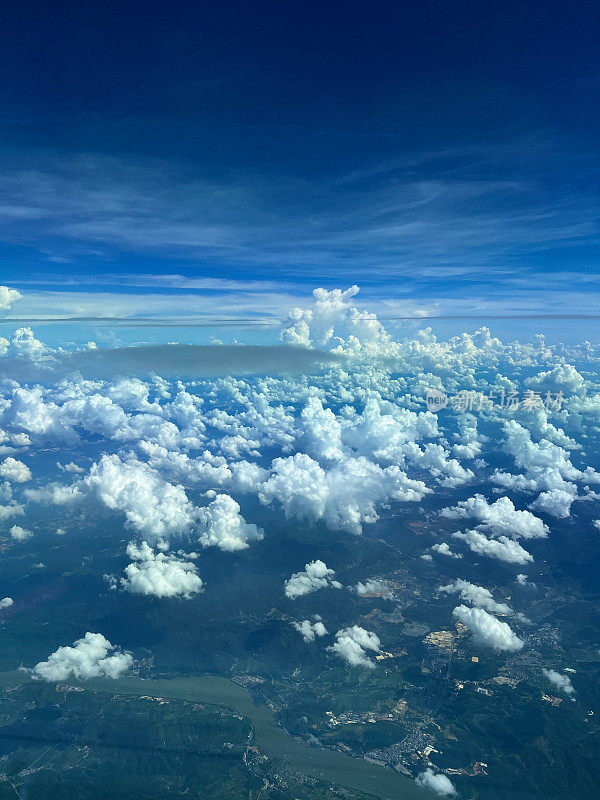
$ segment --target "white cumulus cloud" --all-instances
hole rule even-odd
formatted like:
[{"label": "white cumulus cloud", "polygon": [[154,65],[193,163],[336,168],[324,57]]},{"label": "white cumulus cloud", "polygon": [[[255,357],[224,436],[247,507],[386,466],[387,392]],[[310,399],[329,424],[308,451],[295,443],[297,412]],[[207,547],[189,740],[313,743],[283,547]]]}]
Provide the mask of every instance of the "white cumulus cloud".
[{"label": "white cumulus cloud", "polygon": [[453,538],[464,540],[472,551],[478,554],[494,558],[508,563],[521,564],[525,564],[533,561],[531,554],[527,551],[517,542],[505,536],[501,536],[496,539],[489,539],[482,532],[475,530],[471,530],[464,533],[460,532],[453,533]]},{"label": "white cumulus cloud", "polygon": [[297,622],[292,623],[293,627],[301,634],[305,642],[309,643],[314,642],[316,637],[322,637],[328,633],[326,628],[322,621],[318,620],[312,623],[308,618],[299,623]]},{"label": "white cumulus cloud", "polygon": [[294,517],[315,522],[322,519],[330,530],[344,530],[354,534],[361,534],[363,523],[372,523],[378,519],[377,506],[393,500],[404,501],[418,501],[431,492],[422,481],[409,479],[397,466],[383,468],[363,457],[348,457],[327,471],[306,453],[298,453],[293,456],[273,460],[271,477],[260,487],[259,498],[265,505],[276,499],[280,502],[287,517]]},{"label": "white cumulus cloud", "polygon": [[544,676],[552,683],[555,688],[567,694],[571,694],[575,691],[571,681],[570,677],[552,669],[544,669],[543,672]]},{"label": "white cumulus cloud", "polygon": [[19,300],[22,296],[18,290],[2,285],[0,288],[0,312],[5,312],[9,311],[14,303]]},{"label": "white cumulus cloud", "polygon": [[331,585],[335,588],[340,588],[341,584],[333,579],[335,573],[333,569],[328,568],[326,564],[318,558],[317,560],[307,563],[304,570],[293,574],[289,579],[285,581],[284,588],[285,593],[288,598],[293,599],[313,592]]},{"label": "white cumulus cloud", "polygon": [[31,471],[27,465],[21,461],[9,456],[0,465],[0,477],[16,483],[23,483],[31,480],[32,475]]},{"label": "white cumulus cloud", "polygon": [[439,591],[447,594],[454,593],[459,593],[462,600],[487,611],[494,614],[507,615],[512,615],[513,611],[506,603],[499,603],[495,601],[491,592],[485,588],[461,579],[457,579],[453,583],[439,587]]},{"label": "white cumulus cloud", "polygon": [[133,660],[131,654],[124,652],[113,652],[118,649],[113,645],[100,633],[87,632],[84,637],[76,641],[73,646],[61,646],[44,661],[35,665],[31,671],[32,677],[52,682],[68,680],[68,678],[85,679],[100,677],[118,678],[131,667]]},{"label": "white cumulus cloud", "polygon": [[456,790],[450,779],[446,775],[439,773],[435,773],[431,768],[427,768],[424,772],[420,773],[415,780],[418,785],[435,793],[441,796],[452,796],[457,794]]},{"label": "white cumulus cloud", "polygon": [[223,550],[231,552],[247,548],[250,542],[262,539],[264,534],[262,530],[254,524],[246,522],[240,514],[240,505],[228,495],[218,494],[207,507],[198,509],[197,514],[200,536],[200,543],[205,547],[216,546]]},{"label": "white cumulus cloud", "polygon": [[431,546],[431,550],[438,553],[438,554],[453,558],[458,559],[462,558],[462,554],[458,554],[452,551],[448,544],[445,542],[441,542],[443,543],[438,543]]},{"label": "white cumulus cloud", "polygon": [[154,551],[145,541],[138,545],[130,543],[127,548],[127,555],[132,559],[132,563],[127,566],[124,572],[126,577],[121,579],[121,587],[132,593],[148,596],[165,597],[173,597],[180,596],[188,598],[193,594],[202,591],[202,579],[198,576],[195,564],[180,559],[173,555]]},{"label": "white cumulus cloud", "polygon": [[33,533],[30,531],[18,525],[13,525],[9,531],[12,538],[17,541],[25,541],[33,537]]},{"label": "white cumulus cloud", "polygon": [[364,582],[358,582],[354,589],[359,596],[364,596],[373,595],[381,597],[388,600],[393,600],[394,598],[393,594],[390,588],[384,581],[377,579],[370,579]]},{"label": "white cumulus cloud", "polygon": [[499,620],[482,608],[469,608],[464,605],[460,605],[453,610],[453,616],[470,629],[473,634],[474,641],[480,645],[503,651],[517,651],[523,647],[523,641],[517,637],[508,624]]},{"label": "white cumulus cloud", "polygon": [[507,536],[511,538],[522,538],[529,539],[547,537],[549,529],[543,521],[527,510],[517,510],[511,500],[507,497],[502,497],[490,504],[483,495],[478,494],[473,497],[460,502],[454,507],[445,508],[440,512],[443,516],[453,519],[475,518],[480,524],[480,528],[494,536]]},{"label": "white cumulus cloud", "polygon": [[336,631],[336,642],[327,649],[346,661],[352,666],[361,666],[369,668],[374,668],[375,664],[368,656],[367,651],[372,651],[378,654],[381,650],[379,637],[374,633],[366,630],[358,625]]}]

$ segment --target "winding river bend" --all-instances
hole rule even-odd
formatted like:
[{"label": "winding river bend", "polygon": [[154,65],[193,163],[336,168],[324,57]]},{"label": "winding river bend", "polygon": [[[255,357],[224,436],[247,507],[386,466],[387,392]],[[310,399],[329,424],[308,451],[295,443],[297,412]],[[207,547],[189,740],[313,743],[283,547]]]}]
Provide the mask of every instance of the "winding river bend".
[{"label": "winding river bend", "polygon": [[[243,687],[225,678],[207,675],[175,678],[146,679],[126,676],[115,680],[101,679],[91,680],[82,684],[86,689],[109,694],[158,696],[166,699],[185,700],[228,708],[249,719],[253,723],[257,747],[270,757],[285,760],[306,774],[333,784],[347,787],[364,792],[383,800],[426,800],[431,797],[430,793],[421,789],[411,780],[385,767],[346,755],[338,751],[310,746],[303,741],[290,736],[278,726],[271,710],[264,705],[256,704],[248,691]],[[0,673],[0,685],[23,683],[31,680],[26,673],[20,672]]]}]

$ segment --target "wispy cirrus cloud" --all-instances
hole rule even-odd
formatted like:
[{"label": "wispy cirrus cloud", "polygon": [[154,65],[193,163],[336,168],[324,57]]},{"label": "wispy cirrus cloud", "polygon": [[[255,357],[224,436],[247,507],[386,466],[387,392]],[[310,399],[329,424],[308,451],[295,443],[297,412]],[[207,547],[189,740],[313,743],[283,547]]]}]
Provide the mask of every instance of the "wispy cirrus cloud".
[{"label": "wispy cirrus cloud", "polygon": [[0,225],[5,239],[38,248],[59,259],[87,254],[108,256],[117,252],[148,253],[246,268],[274,269],[284,266],[287,273],[331,275],[351,271],[418,276],[421,270],[448,270],[448,277],[482,268],[514,272],[513,258],[559,247],[571,249],[598,242],[598,201],[574,171],[567,184],[564,175],[545,180],[541,165],[551,154],[537,148],[535,167],[526,165],[526,148],[521,144],[514,153],[510,148],[473,148],[436,154],[418,154],[368,170],[312,180],[292,175],[238,174],[203,175],[181,163],[90,155],[73,157],[31,155],[13,158],[0,172]]}]

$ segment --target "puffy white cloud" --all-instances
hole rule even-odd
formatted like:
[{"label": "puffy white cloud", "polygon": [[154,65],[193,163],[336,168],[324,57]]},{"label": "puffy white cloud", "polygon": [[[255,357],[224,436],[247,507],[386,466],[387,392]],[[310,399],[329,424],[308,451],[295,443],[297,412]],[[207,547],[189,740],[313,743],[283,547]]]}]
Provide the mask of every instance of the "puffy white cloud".
[{"label": "puffy white cloud", "polygon": [[37,663],[31,671],[32,677],[52,682],[68,680],[68,678],[85,679],[100,677],[118,678],[131,667],[133,660],[131,654],[124,652],[115,652],[116,646],[112,645],[102,634],[87,632],[84,637],[76,641],[73,646],[66,646],[60,647],[45,661]]},{"label": "puffy white cloud", "polygon": [[376,634],[368,631],[357,625],[336,631],[336,642],[327,649],[346,661],[352,666],[361,666],[369,668],[374,668],[375,664],[368,656],[366,651],[380,652],[380,641]]},{"label": "puffy white cloud", "polygon": [[525,470],[525,475],[513,475],[497,471],[491,476],[493,481],[508,488],[514,488],[526,491],[545,491],[562,490],[575,496],[576,490],[572,482],[584,480],[597,483],[598,477],[596,472],[588,468],[583,472],[574,467],[567,451],[547,438],[541,438],[538,442],[534,442],[530,432],[515,420],[509,420],[503,424],[506,437],[504,449],[513,456],[516,466]]},{"label": "puffy white cloud", "polygon": [[441,796],[452,796],[457,794],[456,790],[450,779],[445,775],[441,773],[435,773],[431,768],[427,768],[424,772],[420,773],[415,780],[418,785],[435,793]]},{"label": "puffy white cloud", "polygon": [[5,312],[9,311],[13,304],[19,300],[22,296],[18,290],[2,285],[0,288],[0,312]]},{"label": "puffy white cloud", "polygon": [[485,588],[461,579],[457,579],[453,583],[439,587],[439,591],[449,594],[452,593],[459,593],[462,600],[487,611],[494,614],[507,615],[512,615],[513,611],[507,604],[499,603],[495,601],[491,592]]},{"label": "puffy white cloud", "polygon": [[438,553],[438,554],[453,558],[458,559],[462,558],[462,554],[458,554],[452,551],[448,544],[445,542],[441,542],[443,543],[438,543],[431,546],[431,550]]},{"label": "puffy white cloud", "polygon": [[154,551],[145,541],[138,545],[130,543],[127,548],[127,555],[134,561],[125,568],[125,577],[120,580],[122,588],[134,594],[151,595],[158,597],[172,597],[181,596],[188,598],[193,594],[202,591],[202,579],[198,576],[195,564],[181,560],[173,555]]},{"label": "puffy white cloud", "polygon": [[328,349],[358,351],[363,350],[380,352],[391,339],[373,313],[359,310],[352,303],[352,298],[358,294],[359,287],[353,286],[345,290],[334,289],[330,291],[320,288],[313,290],[314,304],[312,308],[294,308],[289,315],[288,324],[281,334],[282,341],[289,344],[299,344],[310,347],[327,347]]},{"label": "puffy white cloud", "polygon": [[0,600],[0,609],[5,609],[13,605],[14,601],[11,597],[5,597],[1,599]]},{"label": "puffy white cloud", "polygon": [[522,573],[518,573],[520,574],[517,574],[515,579],[517,583],[521,586],[529,586],[533,587],[536,585],[529,581],[527,575]]},{"label": "puffy white cloud", "polygon": [[80,495],[85,494],[93,496],[109,509],[124,513],[129,527],[133,528],[145,536],[150,536],[155,540],[172,535],[179,535],[187,533],[193,525],[196,517],[196,509],[188,498],[183,487],[166,482],[154,469],[137,460],[123,461],[116,455],[104,455],[100,460],[92,465],[88,474],[74,486]]},{"label": "puffy white cloud", "polygon": [[259,499],[266,504],[276,499],[282,504],[286,517],[294,517],[316,520],[321,518],[324,514],[329,492],[329,488],[324,469],[307,454],[298,453],[291,457],[274,459],[272,466],[272,473],[266,482],[260,487]]},{"label": "puffy white cloud", "polygon": [[402,466],[407,458],[423,468],[446,469],[445,462],[448,453],[433,449],[426,455],[415,443],[424,438],[430,438],[439,436],[437,416],[427,411],[418,413],[389,402],[384,403],[373,394],[369,392],[362,414],[352,415],[342,428],[343,443],[361,455],[382,463]]},{"label": "puffy white cloud", "polygon": [[97,434],[107,439],[114,437],[121,431],[125,431],[128,424],[128,419],[123,409],[109,397],[98,393],[75,398],[64,403],[57,412],[57,416],[67,425],[71,428],[79,427],[91,434]]},{"label": "puffy white cloud", "polygon": [[16,330],[10,341],[0,337],[0,355],[14,360],[13,366],[16,365],[15,374],[20,376],[21,372],[25,366],[46,368],[55,362],[52,349],[46,347],[44,343],[36,339],[31,328],[25,327]]},{"label": "puffy white cloud", "polygon": [[517,637],[508,624],[499,620],[481,607],[469,608],[464,605],[460,605],[453,610],[453,616],[471,630],[475,642],[484,646],[503,651],[517,651],[523,647],[523,641]]},{"label": "puffy white cloud", "polygon": [[343,459],[341,434],[342,428],[334,413],[329,408],[324,408],[320,399],[316,397],[310,397],[300,416],[300,441],[307,451],[317,459],[327,461]]},{"label": "puffy white cloud", "polygon": [[36,386],[30,389],[18,387],[13,390],[9,400],[1,414],[1,421],[8,428],[43,440],[54,439],[64,444],[73,445],[78,442],[78,436],[72,428],[61,416],[59,406],[52,401],[44,398],[44,392],[41,386]]},{"label": "puffy white cloud", "polygon": [[557,689],[567,694],[571,694],[575,691],[571,681],[570,677],[552,669],[543,669],[543,674],[553,685]]},{"label": "puffy white cloud", "polygon": [[[107,395],[120,406],[128,411],[149,412],[161,415],[164,411],[158,402],[150,402],[149,397],[151,385],[137,378],[123,378],[116,383],[107,387]],[[163,382],[163,391],[167,389]]]},{"label": "puffy white cloud", "polygon": [[151,466],[132,457],[125,460],[115,454],[105,455],[89,469],[89,473],[69,486],[54,484],[40,490],[26,490],[26,496],[31,500],[51,502],[58,505],[82,501],[91,496],[110,509],[124,513],[129,526],[154,542],[176,535],[191,535],[195,530],[203,546],[215,546],[231,551],[246,548],[250,541],[261,539],[264,533],[255,525],[246,522],[240,514],[240,507],[229,495],[219,494],[207,507],[198,508],[189,500],[183,486],[166,481],[158,471],[159,462]]},{"label": "puffy white cloud", "polygon": [[[21,431],[41,440],[52,439],[75,445],[83,434],[91,434],[118,441],[137,441],[144,439],[171,448],[184,447],[198,447],[203,438],[201,431],[204,425],[194,404],[194,411],[197,415],[193,423],[181,413],[176,400],[162,407],[156,399],[151,403],[148,399],[149,385],[136,380],[122,381],[115,386],[99,381],[87,381],[80,378],[60,381],[55,388],[39,386],[14,388],[11,400],[2,413],[2,421],[10,430]],[[189,424],[180,430],[175,421]],[[116,400],[121,398],[129,413]],[[133,386],[137,391],[124,391]],[[203,401],[196,397],[198,405]]]},{"label": "puffy white cloud", "polygon": [[239,458],[242,451],[255,454],[261,446],[279,447],[288,452],[296,437],[296,423],[290,408],[286,408],[281,405],[272,405],[269,401],[268,388],[261,392],[242,381],[231,378],[219,381],[219,386],[225,390],[234,406],[230,412],[220,406],[206,413],[206,423],[218,430],[222,437],[214,440],[214,445],[231,457]]},{"label": "puffy white cloud", "polygon": [[23,493],[24,497],[29,501],[42,503],[46,502],[58,505],[68,505],[80,502],[87,496],[85,492],[80,490],[80,485],[74,484],[69,486],[58,483],[51,483],[44,487],[39,489],[25,489]]},{"label": "puffy white cloud", "polygon": [[[148,465],[162,475],[171,479],[195,485],[215,487],[230,483],[240,491],[257,489],[253,483],[246,487],[242,486],[243,477],[250,481],[256,480],[256,476],[262,474],[257,465],[257,471],[251,475],[249,469],[247,474],[240,477],[231,470],[223,457],[215,457],[209,451],[204,451],[199,457],[191,458],[185,453],[170,450],[163,446],[153,442],[143,440],[138,443],[138,448],[148,459]],[[245,465],[249,462],[239,462]]]},{"label": "puffy white cloud", "polygon": [[572,487],[570,492],[563,489],[554,489],[541,493],[538,497],[530,506],[532,509],[544,512],[557,518],[564,519],[569,517],[572,504],[577,497],[577,490],[574,484],[564,484],[568,487]]},{"label": "puffy white cloud", "polygon": [[482,532],[475,530],[470,530],[464,533],[460,532],[453,533],[453,538],[465,541],[471,550],[477,554],[484,555],[509,563],[520,564],[525,564],[533,561],[533,556],[527,551],[517,542],[505,536],[501,536],[496,539],[489,539]]},{"label": "puffy white cloud", "polygon": [[543,538],[547,536],[549,529],[541,520],[529,511],[516,509],[512,501],[507,497],[502,497],[490,504],[483,495],[478,494],[466,500],[458,502],[457,506],[444,508],[440,513],[447,518],[454,519],[474,518],[481,523],[480,528],[494,536],[508,536],[512,538]]},{"label": "puffy white cloud", "polygon": [[389,586],[384,581],[377,579],[370,579],[362,583],[363,582],[358,582],[354,589],[359,596],[364,596],[373,595],[381,597],[388,600],[393,600],[394,596]]},{"label": "puffy white cloud", "polygon": [[33,537],[33,533],[30,531],[18,525],[13,525],[9,532],[12,538],[17,541],[25,541]]},{"label": "puffy white cloud", "polygon": [[413,443],[405,449],[407,458],[414,466],[427,471],[445,487],[453,488],[461,485],[469,481],[474,477],[474,473],[469,469],[463,468],[456,459],[449,459],[449,451],[439,444],[427,443],[422,449]]},{"label": "puffy white cloud", "polygon": [[13,516],[24,516],[24,506],[12,500],[8,505],[0,505],[0,522],[3,522]]},{"label": "puffy white cloud", "polygon": [[60,471],[75,474],[80,474],[84,472],[84,469],[73,462],[70,462],[64,465],[57,461],[57,466]]},{"label": "puffy white cloud", "polygon": [[293,627],[302,635],[305,642],[309,643],[314,642],[316,637],[322,637],[328,633],[328,632],[324,624],[319,620],[311,622],[308,618],[299,623],[295,622],[292,623]]},{"label": "puffy white cloud", "polygon": [[583,377],[572,364],[564,363],[558,365],[551,370],[541,372],[536,375],[525,380],[526,385],[541,393],[550,391],[554,393],[561,392],[566,395],[575,394],[579,394],[584,388],[585,381]]},{"label": "puffy white cloud", "polygon": [[267,478],[269,474],[268,470],[264,469],[257,464],[249,462],[244,460],[232,463],[228,469],[230,474],[229,483],[233,491],[237,491],[243,493],[254,492],[258,492],[258,488]]},{"label": "puffy white cloud", "polygon": [[486,439],[478,434],[477,427],[477,419],[471,414],[462,414],[458,416],[457,423],[459,434],[455,437],[459,443],[454,445],[452,449],[453,454],[460,458],[474,459],[481,454],[482,448],[482,443]]},{"label": "puffy white cloud", "polygon": [[401,501],[417,501],[430,491],[423,482],[409,479],[404,472],[393,466],[384,469],[363,457],[348,458],[326,471],[307,454],[298,453],[293,456],[274,459],[272,466],[272,472],[267,481],[259,489],[259,499],[266,504],[278,499],[282,505],[286,516],[315,521],[322,519],[330,530],[344,530],[359,535],[362,531],[362,524],[375,522],[378,518],[376,507],[393,499]]},{"label": "puffy white cloud", "polygon": [[333,578],[335,571],[327,567],[325,563],[319,559],[314,561],[307,563],[304,570],[293,574],[289,579],[285,581],[284,588],[285,593],[288,598],[293,599],[313,592],[325,587],[330,586],[337,588],[341,588],[341,584]]},{"label": "puffy white cloud", "polygon": [[28,466],[21,461],[9,456],[0,463],[0,477],[4,478],[16,483],[23,483],[31,480],[32,474]]},{"label": "puffy white cloud", "polygon": [[216,546],[223,550],[232,552],[247,548],[250,542],[262,539],[264,534],[262,530],[254,524],[246,522],[240,514],[240,505],[227,494],[218,494],[207,507],[198,509],[197,514],[200,536],[200,543],[205,547]]}]

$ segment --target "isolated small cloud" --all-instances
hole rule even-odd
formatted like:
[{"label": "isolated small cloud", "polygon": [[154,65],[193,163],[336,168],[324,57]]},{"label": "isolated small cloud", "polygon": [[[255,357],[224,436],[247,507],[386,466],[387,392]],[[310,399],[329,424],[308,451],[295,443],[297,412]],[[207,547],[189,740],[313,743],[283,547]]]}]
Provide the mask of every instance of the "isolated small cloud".
[{"label": "isolated small cloud", "polygon": [[61,462],[57,462],[57,466],[60,471],[75,474],[80,474],[84,472],[84,469],[73,462],[69,462],[66,464],[62,464]]},{"label": "isolated small cloud", "polygon": [[294,573],[289,579],[285,581],[284,588],[285,593],[288,598],[293,599],[313,592],[331,585],[335,588],[341,588],[341,584],[333,579],[335,571],[327,567],[325,563],[319,559],[306,564],[304,571]]},{"label": "isolated small cloud", "polygon": [[439,587],[439,591],[447,594],[454,593],[460,593],[461,600],[468,602],[477,607],[482,608],[491,613],[505,615],[512,615],[513,611],[507,604],[495,602],[491,592],[485,588],[461,579],[457,579],[454,583]]},{"label": "isolated small cloud", "polygon": [[11,597],[4,597],[4,598],[0,600],[0,609],[5,609],[13,605],[14,601]]},{"label": "isolated small cloud", "polygon": [[12,538],[17,541],[25,541],[33,537],[33,533],[30,531],[18,525],[13,525],[9,531]]},{"label": "isolated small cloud", "polygon": [[180,597],[188,598],[193,594],[202,591],[203,582],[197,573],[197,569],[194,563],[184,561],[172,555],[154,551],[145,541],[138,546],[131,542],[127,548],[127,555],[134,561],[125,568],[125,577],[120,580],[122,588],[134,594],[161,597]]},{"label": "isolated small cloud", "polygon": [[376,634],[368,631],[357,625],[337,631],[336,635],[336,642],[327,649],[346,661],[352,666],[360,666],[372,669],[375,665],[373,661],[367,656],[367,651],[380,652],[380,641]]},{"label": "isolated small cloud", "polygon": [[474,641],[480,645],[503,651],[517,651],[523,647],[523,641],[516,636],[508,624],[499,620],[482,608],[469,608],[463,604],[453,609],[453,616],[470,629],[473,634]]},{"label": "isolated small cloud", "polygon": [[35,665],[31,671],[32,678],[53,682],[65,680],[69,678],[86,679],[101,677],[118,678],[132,666],[133,660],[129,653],[117,651],[116,646],[111,644],[102,634],[87,632],[84,637],[76,641],[73,646],[61,646],[44,661]]},{"label": "isolated small cloud", "polygon": [[394,598],[393,594],[389,586],[384,581],[377,579],[371,579],[364,582],[358,582],[354,589],[359,596],[367,596],[372,595],[381,597],[387,600],[393,600]]},{"label": "isolated small cloud", "polygon": [[314,642],[316,637],[321,637],[327,634],[328,632],[324,624],[319,619],[315,622],[306,619],[299,623],[297,622],[292,623],[293,627],[301,634],[306,643]]},{"label": "isolated small cloud", "polygon": [[534,561],[530,553],[526,550],[517,542],[505,536],[501,536],[497,539],[490,539],[478,530],[471,530],[464,533],[460,532],[453,533],[453,538],[464,540],[471,550],[475,553],[497,559],[504,562],[523,565]]},{"label": "isolated small cloud", "polygon": [[528,576],[522,573],[517,574],[515,579],[517,584],[524,587],[528,587],[535,588],[535,583],[529,581]]},{"label": "isolated small cloud", "polygon": [[432,545],[431,550],[438,553],[438,554],[453,558],[458,559],[462,558],[462,554],[458,554],[451,550],[450,546],[445,542]]},{"label": "isolated small cloud", "polygon": [[478,494],[466,500],[461,501],[454,507],[442,508],[441,515],[447,518],[454,519],[474,518],[479,522],[482,530],[494,536],[507,536],[511,538],[543,538],[547,537],[549,530],[543,521],[527,510],[517,510],[511,500],[507,497],[502,497],[490,504],[483,495]]},{"label": "isolated small cloud", "polygon": [[446,775],[434,772],[431,768],[427,768],[424,772],[420,773],[415,780],[418,785],[424,788],[432,791],[441,796],[452,796],[457,794],[456,789],[450,780]]},{"label": "isolated small cloud", "polygon": [[567,694],[572,694],[575,690],[572,684],[570,677],[552,669],[543,669],[543,674],[553,685],[557,689]]}]

